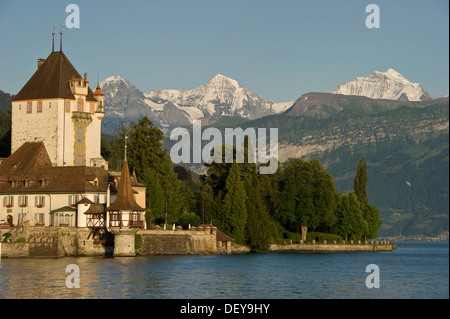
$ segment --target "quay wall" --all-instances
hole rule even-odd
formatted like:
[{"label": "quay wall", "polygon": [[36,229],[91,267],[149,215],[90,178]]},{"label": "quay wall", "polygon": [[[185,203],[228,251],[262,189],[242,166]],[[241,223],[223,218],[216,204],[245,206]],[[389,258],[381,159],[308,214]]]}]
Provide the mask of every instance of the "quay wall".
[{"label": "quay wall", "polygon": [[[114,240],[93,240],[90,229],[85,228],[67,227],[17,227],[9,229],[0,229],[0,236],[7,232],[12,235],[2,245],[1,258],[25,257],[66,257],[89,256],[114,256]],[[216,232],[207,230],[140,230],[136,232],[136,237],[131,236],[125,244],[134,246],[135,256],[163,255],[195,255],[218,254],[222,252],[217,248]],[[367,242],[349,243],[335,242],[331,243],[323,242],[317,243],[313,242],[287,245],[270,245],[269,252],[303,252],[307,253],[326,252],[366,252],[391,251],[396,249],[396,245],[391,242]],[[250,248],[243,246],[237,248],[231,247],[230,254],[249,253]]]},{"label": "quay wall", "polygon": [[355,244],[327,243],[305,243],[285,245],[271,245],[269,250],[273,252],[338,252],[366,252],[391,251],[396,250],[396,244],[391,242],[374,242],[368,243]]},{"label": "quay wall", "polygon": [[139,230],[137,234],[142,237],[142,246],[136,249],[136,254],[144,256],[153,255],[184,255],[213,254],[217,253],[216,240],[216,234],[209,231],[169,230]]},{"label": "quay wall", "polygon": [[[16,227],[9,229],[0,229],[0,236],[6,233],[12,234],[6,241],[2,243],[2,250],[1,255],[3,258],[26,257],[66,257],[89,256],[114,256],[114,241],[101,241],[93,239],[90,230],[86,228],[66,227]],[[135,247],[136,255],[146,256],[153,255],[181,255],[216,254],[217,252],[215,232],[208,231],[168,230],[140,230],[135,234],[141,237],[140,247]],[[130,236],[129,243],[119,243],[122,245],[131,245],[135,246],[134,236]]]}]

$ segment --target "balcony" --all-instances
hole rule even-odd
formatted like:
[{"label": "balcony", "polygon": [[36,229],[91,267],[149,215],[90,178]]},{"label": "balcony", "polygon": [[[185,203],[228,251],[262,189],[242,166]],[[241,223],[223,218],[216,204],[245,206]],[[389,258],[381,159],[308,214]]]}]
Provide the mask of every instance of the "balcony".
[{"label": "balcony", "polygon": [[134,228],[138,228],[143,229],[144,227],[144,221],[140,220],[130,220],[129,225],[130,229],[131,227]]}]

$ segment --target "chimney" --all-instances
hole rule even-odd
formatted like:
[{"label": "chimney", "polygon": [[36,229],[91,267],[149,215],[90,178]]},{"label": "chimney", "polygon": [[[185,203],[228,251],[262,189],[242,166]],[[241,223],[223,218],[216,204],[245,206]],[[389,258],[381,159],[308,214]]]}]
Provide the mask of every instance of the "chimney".
[{"label": "chimney", "polygon": [[38,69],[41,65],[42,65],[45,60],[41,58],[39,58],[37,62]]}]

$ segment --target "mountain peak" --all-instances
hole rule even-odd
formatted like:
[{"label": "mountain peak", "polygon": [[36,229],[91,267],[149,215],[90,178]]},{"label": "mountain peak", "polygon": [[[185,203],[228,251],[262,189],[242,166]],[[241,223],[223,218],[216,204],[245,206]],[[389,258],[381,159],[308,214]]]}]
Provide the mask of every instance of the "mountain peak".
[{"label": "mountain peak", "polygon": [[390,67],[386,72],[375,71],[367,77],[358,77],[354,80],[343,85],[339,85],[332,93],[336,94],[364,96],[375,99],[403,100],[412,101],[419,101],[431,99],[427,92],[423,90],[422,86],[418,83],[412,83],[401,74]]},{"label": "mountain peak", "polygon": [[235,80],[221,74],[217,74],[208,84],[217,84],[221,85],[226,84],[230,84],[235,87],[241,87],[239,83]]}]

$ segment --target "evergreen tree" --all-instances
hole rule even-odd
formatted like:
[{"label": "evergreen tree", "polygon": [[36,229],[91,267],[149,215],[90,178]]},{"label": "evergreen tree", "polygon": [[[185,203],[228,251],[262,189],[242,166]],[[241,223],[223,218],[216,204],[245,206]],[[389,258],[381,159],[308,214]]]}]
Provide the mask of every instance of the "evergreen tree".
[{"label": "evergreen tree", "polygon": [[144,175],[142,178],[142,183],[146,185],[147,189],[146,194],[146,205],[147,209],[146,214],[146,220],[148,227],[152,224],[159,224],[164,222],[164,195],[160,180],[161,175],[150,168],[147,168],[144,173]]},{"label": "evergreen tree", "polygon": [[251,251],[256,252],[267,251],[269,247],[270,241],[273,231],[273,225],[262,199],[260,185],[256,173],[254,173],[252,180],[246,183],[246,189],[247,199],[246,203],[247,209],[246,238],[246,244],[250,247]]},{"label": "evergreen tree", "polygon": [[220,222],[222,226],[223,231],[229,234],[239,243],[243,243],[245,238],[245,226],[247,219],[246,200],[246,196],[243,184],[241,180],[238,164],[234,162],[231,167],[226,183],[226,194],[224,198],[223,210]]},{"label": "evergreen tree", "polygon": [[364,156],[360,161],[357,168],[357,172],[354,181],[354,185],[353,189],[356,195],[359,202],[363,204],[368,203],[367,190],[366,191],[367,183],[367,166],[365,162],[364,161]]},{"label": "evergreen tree", "polygon": [[200,214],[201,212],[202,219],[202,223],[207,223],[211,221],[212,217],[212,206],[214,198],[213,190],[211,186],[209,184],[205,183],[202,186],[201,191],[200,189],[198,204]]}]

